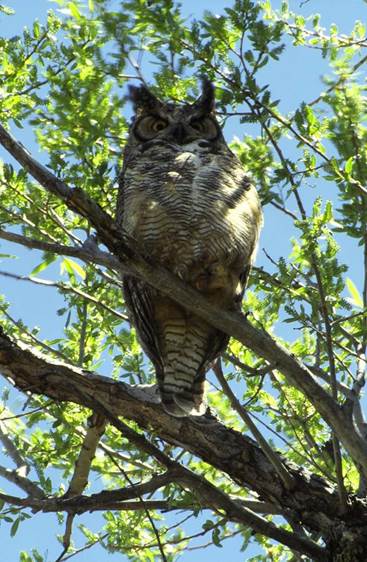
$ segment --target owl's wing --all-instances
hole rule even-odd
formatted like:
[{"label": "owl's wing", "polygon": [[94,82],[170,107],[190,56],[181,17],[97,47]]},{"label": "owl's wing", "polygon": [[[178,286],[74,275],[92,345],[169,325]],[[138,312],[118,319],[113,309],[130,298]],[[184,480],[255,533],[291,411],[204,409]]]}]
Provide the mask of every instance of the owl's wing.
[{"label": "owl's wing", "polygon": [[[207,350],[207,353],[205,357],[204,374],[217,358],[219,356],[223,353],[227,346],[230,338],[227,334],[218,330],[214,330],[213,336],[210,340],[210,345]],[[251,271],[251,265],[249,264],[244,269],[240,276],[240,283],[241,289],[239,293],[235,296],[234,301],[234,310],[240,310],[243,297],[247,284],[249,275]]]},{"label": "owl's wing", "polygon": [[234,300],[234,310],[241,311],[243,298],[248,282],[249,277],[252,269],[252,263],[248,263],[244,268],[239,277],[239,282],[240,288],[239,292],[235,295]]},{"label": "owl's wing", "polygon": [[123,161],[121,169],[118,178],[118,189],[116,209],[116,222],[119,227],[122,228],[123,222],[125,192],[125,181],[126,183],[125,175],[128,168],[132,163],[137,156],[137,152],[130,147],[127,143],[124,148],[123,155]]},{"label": "owl's wing", "polygon": [[153,309],[153,292],[156,290],[137,278],[130,276],[124,276],[123,281],[123,288],[126,304],[130,314],[132,322],[136,328],[137,334],[140,342],[145,352],[156,368],[158,380],[163,377],[163,367],[158,336],[158,328]]},{"label": "owl's wing", "polygon": [[[125,300],[130,316],[132,323],[136,328],[138,338],[145,352],[154,365],[157,373],[158,382],[163,379],[163,368],[158,337],[158,331],[153,308],[153,304],[155,289],[135,277],[127,275],[123,277],[123,291]],[[116,221],[118,226],[123,230],[124,212],[125,203],[124,194],[125,174],[128,166],[135,154],[127,145],[124,151],[123,165],[118,180],[119,186],[117,199],[116,216]]]},{"label": "owl's wing", "polygon": [[122,228],[123,221],[124,203],[124,178],[125,174],[127,157],[126,154],[127,150],[125,148],[124,156],[123,165],[118,177],[118,189],[116,209],[116,222],[118,226]]}]

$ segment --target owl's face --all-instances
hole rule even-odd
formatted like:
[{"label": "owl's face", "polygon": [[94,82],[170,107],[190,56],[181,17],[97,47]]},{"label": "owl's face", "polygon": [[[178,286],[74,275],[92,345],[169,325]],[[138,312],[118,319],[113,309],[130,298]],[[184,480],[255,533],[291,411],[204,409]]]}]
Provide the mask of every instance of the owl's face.
[{"label": "owl's face", "polygon": [[142,144],[153,141],[160,141],[182,146],[186,145],[195,141],[203,141],[203,145],[211,146],[224,141],[221,130],[214,113],[214,86],[208,81],[204,81],[202,96],[192,104],[177,105],[172,103],[165,103],[155,97],[145,86],[138,88],[130,86],[130,97],[134,103],[136,114],[130,132],[130,140],[134,138],[134,144]]}]

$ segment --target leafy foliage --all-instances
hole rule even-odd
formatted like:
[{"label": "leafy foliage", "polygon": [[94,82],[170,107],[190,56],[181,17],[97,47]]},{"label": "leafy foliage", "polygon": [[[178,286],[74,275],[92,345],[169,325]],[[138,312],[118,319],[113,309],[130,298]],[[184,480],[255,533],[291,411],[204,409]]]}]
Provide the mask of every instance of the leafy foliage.
[{"label": "leafy foliage", "polygon": [[[44,164],[70,186],[81,188],[107,211],[114,214],[117,176],[131,110],[125,101],[126,83],[146,81],[161,98],[193,100],[198,93],[197,76],[206,74],[217,86],[218,110],[226,130],[236,123],[237,135],[230,144],[258,186],[267,219],[265,228],[275,232],[252,275],[244,306],[254,324],[267,331],[301,361],[308,365],[321,385],[342,405],[351,388],[358,395],[364,383],[367,336],[367,167],[366,86],[359,73],[366,60],[366,27],[359,20],[349,35],[339,33],[335,25],[325,31],[318,15],[307,17],[292,12],[284,1],[280,10],[274,10],[270,1],[236,0],[218,15],[206,10],[200,19],[186,18],[180,5],[172,0],[145,1],[90,0],[86,2],[58,0],[43,24],[37,21],[19,36],[0,39],[0,121],[13,129],[33,130]],[[14,317],[5,293],[0,297],[1,324],[9,335],[54,357],[88,370],[101,369],[130,384],[154,382],[154,374],[124,313],[119,277],[110,269],[45,250],[28,270],[27,260],[16,275],[22,275],[34,285],[50,284],[59,295],[57,314],[63,321],[63,329],[57,338],[42,338],[36,325]],[[287,459],[340,486],[340,472],[348,493],[357,493],[360,475],[351,457],[341,447],[340,460],[330,427],[300,391],[287,384],[282,372],[234,339],[225,357],[225,374],[238,398],[268,440]],[[124,554],[131,560],[156,560],[163,550],[167,560],[176,560],[190,543],[190,533],[219,548],[237,534],[241,537],[243,552],[256,540],[262,553],[246,560],[293,560],[290,549],[252,532],[214,512],[204,524],[196,494],[180,485],[168,484],[155,497],[182,508],[191,523],[158,512],[106,510],[100,531],[94,532],[84,523],[79,527],[86,546],[99,545],[108,552]],[[25,413],[21,413],[14,390],[3,390],[0,425],[5,454],[1,461],[15,467],[5,436],[10,433],[28,479],[47,495],[61,495],[68,488],[85,434],[86,409],[70,403],[57,404],[41,396],[23,396]],[[34,181],[25,170],[5,161],[0,165],[0,219],[1,259],[6,267],[16,249],[3,234],[7,232],[47,243],[81,246],[93,234],[90,224]],[[160,473],[159,463],[108,425],[92,464],[88,491],[122,488]],[[282,62],[290,50],[314,49],[328,63],[331,75],[324,79],[322,94],[285,112],[265,79],[269,70]],[[226,493],[244,500],[254,499],[249,489],[239,489],[224,473],[191,454],[151,436],[156,445]],[[210,405],[226,425],[244,432],[244,424],[211,377]],[[3,503],[0,520],[10,525],[10,537],[22,532],[22,521],[36,514]],[[20,561],[42,562],[44,555],[34,550],[20,553]],[[291,241],[291,249],[277,250],[281,228]],[[11,17],[12,10],[0,4],[1,18]],[[139,426],[128,421],[130,427],[141,433]],[[289,529],[285,517],[277,523]],[[79,548],[71,542],[69,553]]]}]

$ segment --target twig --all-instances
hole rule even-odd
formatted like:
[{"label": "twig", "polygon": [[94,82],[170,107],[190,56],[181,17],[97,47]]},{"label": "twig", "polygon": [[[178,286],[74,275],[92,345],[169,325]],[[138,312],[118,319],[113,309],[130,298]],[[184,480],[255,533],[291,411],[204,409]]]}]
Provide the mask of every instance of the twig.
[{"label": "twig", "polygon": [[[324,97],[328,94],[329,94],[347,79],[343,71],[343,75],[339,77],[339,79],[335,82],[324,92],[319,96],[313,100],[307,103],[308,106],[312,106],[323,100]],[[366,62],[367,62],[367,55],[366,55],[360,59],[351,69],[349,75],[351,75]]]},{"label": "twig", "polygon": [[7,469],[1,466],[0,467],[0,475],[26,492],[30,497],[39,498],[43,498],[44,494],[42,490],[35,484],[30,480],[21,474],[21,469],[13,470]]},{"label": "twig", "polygon": [[[315,254],[311,250],[311,262],[313,270],[315,274],[320,297],[321,312],[323,320],[325,326],[327,351],[329,362],[331,386],[333,398],[336,404],[338,400],[338,393],[335,364],[332,341],[331,326],[324,290],[322,279]],[[347,496],[343,480],[342,463],[339,441],[337,436],[337,432],[333,429],[333,445],[337,478],[340,497],[340,508],[342,511],[346,510],[347,502]],[[298,192],[298,187],[293,178],[289,173],[289,169],[288,164],[278,144],[267,125],[263,122],[263,127],[279,156],[289,176],[289,180],[293,188],[293,192],[301,215],[304,221],[306,218],[306,212]],[[288,128],[293,131],[293,127]],[[364,470],[367,471],[367,466]]]},{"label": "twig", "polygon": [[118,262],[114,257],[107,253],[93,248],[92,252],[89,246],[87,247],[67,246],[56,243],[51,243],[31,238],[11,232],[0,230],[0,239],[4,239],[24,246],[31,249],[36,249],[61,255],[66,255],[75,257],[83,261],[88,262],[97,263],[103,266],[116,269]]},{"label": "twig", "polygon": [[267,365],[260,369],[255,368],[245,364],[236,357],[231,354],[227,352],[223,354],[224,359],[225,359],[232,363],[233,365],[238,367],[249,375],[252,376],[263,376],[269,372],[272,366]]},{"label": "twig", "polygon": [[44,350],[61,359],[67,362],[68,357],[58,350],[50,346],[38,338],[28,329],[25,326],[21,320],[16,320],[9,314],[5,308],[0,308],[0,313],[6,318],[15,326],[16,326],[20,333],[19,337],[28,342],[30,341],[38,347],[40,347]]},{"label": "twig", "polygon": [[[139,504],[146,514],[148,518],[152,528],[157,541],[158,546],[163,562],[168,562],[164,550],[161,540],[159,532],[156,526],[148,508],[147,502],[143,500],[142,495],[137,491],[137,495],[139,498]],[[136,490],[135,485],[124,470],[119,465],[113,457],[114,456],[110,456],[110,459],[124,476],[131,486]]]},{"label": "twig", "polygon": [[264,453],[281,479],[285,487],[290,491],[294,486],[294,480],[292,476],[285,467],[279,457],[271,448],[249,416],[246,411],[241,405],[231,389],[224,376],[221,366],[220,360],[218,360],[213,368],[214,371],[222,387],[224,392],[229,399],[232,406],[237,412],[250,430],[261,447]]},{"label": "twig", "polygon": [[94,541],[90,543],[85,545],[69,555],[63,558],[64,562],[85,551],[88,550],[105,539],[108,538],[109,534],[107,533],[105,534],[100,536]]},{"label": "twig", "polygon": [[0,270],[0,276],[7,277],[18,281],[22,281],[57,289],[65,293],[71,293],[81,297],[87,301],[92,303],[113,315],[127,322],[129,317],[110,307],[98,299],[76,287],[60,282],[56,282],[49,280],[42,279],[37,277],[24,275],[20,275],[6,271]]},{"label": "twig", "polygon": [[68,514],[66,518],[65,529],[65,530],[62,542],[63,546],[63,549],[61,553],[55,561],[56,562],[60,562],[62,561],[64,556],[67,552],[70,546],[72,530],[72,527],[75,515],[73,514]]},{"label": "twig", "polygon": [[4,446],[8,454],[15,464],[22,475],[27,475],[30,469],[30,468],[27,462],[23,457],[18,449],[14,444],[14,440],[9,437],[9,432],[6,426],[2,420],[0,420],[0,440]]},{"label": "twig", "polygon": [[25,491],[28,495],[37,498],[45,497],[43,491],[35,484],[26,477],[30,471],[30,467],[28,463],[24,458],[14,443],[14,440],[9,437],[9,432],[2,418],[0,421],[0,439],[6,451],[17,467],[17,469],[15,470],[6,469],[0,466],[0,475],[7,479],[9,481],[15,484]]}]

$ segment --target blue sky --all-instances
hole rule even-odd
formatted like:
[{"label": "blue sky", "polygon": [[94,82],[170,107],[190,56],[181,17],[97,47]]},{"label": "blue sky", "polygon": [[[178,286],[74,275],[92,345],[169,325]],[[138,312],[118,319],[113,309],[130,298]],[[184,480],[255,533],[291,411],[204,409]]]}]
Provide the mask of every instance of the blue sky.
[{"label": "blue sky", "polygon": [[[268,70],[264,76],[264,83],[270,83],[274,99],[281,99],[281,107],[285,112],[295,107],[302,101],[306,102],[316,97],[322,89],[321,76],[330,72],[317,51],[288,49],[281,62]],[[63,320],[49,312],[55,310],[63,303],[53,289],[42,289],[23,283],[9,282],[0,277],[0,289],[14,304],[10,310],[16,318],[20,317],[32,327],[37,324],[41,329],[41,335],[49,337],[57,336],[62,329]],[[19,551],[35,546],[43,553],[48,552],[48,561],[54,560],[60,552],[60,545],[56,542],[54,535],[63,531],[56,523],[56,516],[39,514],[23,525],[14,540],[10,538],[8,530],[4,525],[0,529],[0,539],[2,547],[2,555],[7,562],[16,562],[19,558]],[[341,33],[349,33],[356,19],[367,21],[367,5],[361,0],[324,0],[320,2],[309,0],[300,7],[301,2],[290,1],[291,8],[306,15],[320,11],[322,15],[321,23],[327,28],[331,23],[336,23]],[[4,0],[5,4],[13,8],[17,12],[14,16],[7,18],[0,13],[0,23],[3,33],[9,36],[20,34],[24,25],[30,25],[36,17],[43,22],[48,9],[58,6],[47,0]],[[265,228],[262,236],[258,260],[258,264],[266,264],[261,248],[267,248],[275,259],[290,252],[290,245],[287,224],[282,231],[282,224],[276,224],[277,237],[274,237],[274,218],[269,214],[266,218]],[[234,539],[220,549],[212,547],[207,551],[196,551],[183,555],[180,560],[187,562],[198,559],[200,553],[200,561],[220,562],[225,558],[234,562],[247,559],[239,550],[240,540]],[[1,243],[0,252],[18,253],[21,258],[13,262],[0,263],[0,268],[28,274],[40,260],[38,253],[20,249]],[[205,9],[220,13],[225,6],[230,6],[230,1],[216,0],[209,2],[188,0],[182,2],[185,14],[198,18]],[[101,562],[101,560],[124,560],[121,555],[108,555],[97,547],[80,555],[75,559],[81,562]],[[346,249],[351,254],[350,265],[351,276],[358,286],[359,267],[356,249],[352,246]],[[30,131],[14,131],[18,137],[37,157],[39,154]],[[100,527],[102,519],[98,514],[83,517],[84,522],[96,530]],[[226,130],[227,140],[244,132],[233,120]],[[47,269],[46,277],[51,278],[59,273],[56,267]],[[292,155],[292,145],[295,141],[289,140],[289,154]],[[192,530],[200,530],[200,525],[192,525]],[[83,544],[79,536],[76,543]],[[280,2],[276,1],[272,5],[279,6]],[[7,487],[10,493],[17,491]],[[109,374],[101,369],[102,374]]]}]

